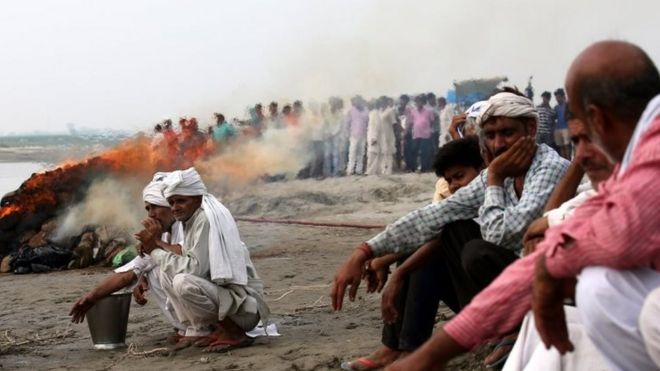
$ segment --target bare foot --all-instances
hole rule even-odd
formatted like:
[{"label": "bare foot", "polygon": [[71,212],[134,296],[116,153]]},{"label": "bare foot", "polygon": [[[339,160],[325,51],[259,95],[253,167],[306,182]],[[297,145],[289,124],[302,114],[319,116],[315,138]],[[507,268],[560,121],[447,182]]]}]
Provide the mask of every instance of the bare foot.
[{"label": "bare foot", "polygon": [[381,369],[397,360],[401,352],[390,348],[386,346],[383,346],[369,356],[360,358],[354,361],[344,362],[340,365],[343,370],[368,370]]}]

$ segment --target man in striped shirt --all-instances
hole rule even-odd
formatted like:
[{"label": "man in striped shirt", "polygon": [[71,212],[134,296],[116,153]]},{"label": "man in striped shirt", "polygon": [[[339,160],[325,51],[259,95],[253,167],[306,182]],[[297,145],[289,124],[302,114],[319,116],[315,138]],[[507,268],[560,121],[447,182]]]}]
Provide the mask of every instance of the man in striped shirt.
[{"label": "man in striped shirt", "polygon": [[657,331],[657,321],[649,320],[658,306],[644,302],[652,290],[660,285],[660,230],[656,227],[660,221],[660,194],[654,191],[660,171],[660,74],[646,53],[636,46],[623,42],[607,41],[591,45],[574,61],[566,80],[571,112],[588,126],[592,140],[600,144],[612,158],[621,163],[613,176],[600,187],[598,194],[577,208],[572,218],[549,230],[535,252],[511,265],[488,287],[416,352],[388,369],[393,370],[440,369],[451,358],[492,338],[509,331],[518,324],[528,310],[533,307],[537,329],[546,346],[554,346],[562,353],[573,349],[568,338],[562,304],[578,274],[582,272],[577,289],[577,304],[589,335],[612,369],[653,369],[659,367],[652,359],[658,352],[658,344],[644,337],[650,330]]}]

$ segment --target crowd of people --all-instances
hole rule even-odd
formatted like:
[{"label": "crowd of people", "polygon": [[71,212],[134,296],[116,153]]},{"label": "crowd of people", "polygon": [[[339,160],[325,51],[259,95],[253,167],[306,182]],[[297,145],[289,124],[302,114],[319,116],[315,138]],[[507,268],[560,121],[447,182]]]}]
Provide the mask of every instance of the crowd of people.
[{"label": "crowd of people", "polygon": [[[222,148],[241,138],[258,138],[267,130],[291,130],[299,133],[290,135],[300,141],[305,141],[311,155],[308,165],[296,175],[300,178],[314,177],[319,178],[349,175],[385,175],[400,172],[432,172],[432,162],[439,148],[448,142],[475,133],[474,121],[453,119],[464,110],[442,97],[437,98],[433,92],[411,96],[404,94],[396,99],[385,96],[369,100],[356,96],[350,99],[350,105],[346,108],[343,98],[331,97],[326,103],[309,102],[306,107],[298,100],[292,105],[285,105],[280,112],[278,102],[270,102],[267,115],[260,103],[249,109],[249,118],[244,120],[234,118],[230,123],[222,113],[214,113],[216,123],[201,132],[196,118],[180,118],[178,132],[173,127],[171,118],[155,125],[152,146],[156,164],[175,163],[177,168],[191,166],[190,159]],[[570,142],[567,135],[565,94],[561,88],[555,91],[556,104],[553,109],[550,105],[549,92],[543,92],[543,103],[537,107],[539,118],[537,137],[539,143],[545,143],[558,151],[567,159],[570,155]],[[479,106],[484,102],[479,102],[468,110],[472,119],[476,118]]]},{"label": "crowd of people", "polygon": [[[346,370],[442,370],[450,359],[494,339],[498,343],[485,361],[491,368],[503,365],[505,370],[651,370],[660,368],[660,261],[657,193],[651,191],[660,171],[660,73],[643,49],[625,42],[605,41],[590,46],[576,58],[566,76],[567,102],[563,89],[555,92],[559,108],[549,109],[549,94],[543,94],[544,102],[538,107],[515,88],[505,88],[448,120],[446,130],[433,124],[438,116],[426,95],[418,95],[411,107],[404,96],[397,104],[385,96],[369,104],[357,96],[346,113],[337,97],[330,100],[326,110],[310,103],[309,111],[318,113],[317,126],[332,122],[346,132],[346,174],[367,174],[388,173],[399,165],[410,171],[434,169],[446,188],[430,204],[406,214],[369,240],[360,244],[336,272],[331,290],[332,308],[341,311],[346,292],[353,301],[363,279],[369,292],[382,292],[383,345],[369,355],[340,365]],[[93,303],[119,288],[134,285],[136,299],[142,303],[145,287],[153,288],[165,316],[176,330],[171,339],[177,348],[195,344],[222,351],[252,344],[244,332],[269,318],[262,285],[230,212],[206,190],[195,168],[156,174],[142,194],[149,217],[136,237],[141,243],[141,255],[75,303],[70,315],[79,322]],[[439,301],[443,302],[457,315],[433,333]],[[327,141],[318,135],[311,140],[325,160]],[[263,117],[261,125],[250,123],[253,136],[274,124]],[[310,176],[326,167],[326,163],[310,164]],[[289,111],[305,115],[300,103]],[[279,125],[299,125],[283,119]],[[398,264],[390,275],[390,265]]]},{"label": "crowd of people", "polygon": [[[360,244],[336,272],[331,294],[334,310],[342,310],[345,293],[353,301],[362,280],[367,281],[367,291],[382,291],[381,307],[383,322],[382,346],[371,354],[342,364],[346,370],[422,370],[443,369],[451,358],[493,340],[495,345],[484,361],[490,367],[502,367],[506,370],[654,370],[660,368],[660,255],[658,245],[658,197],[652,184],[659,174],[658,141],[660,137],[660,73],[648,55],[637,46],[625,42],[607,41],[591,45],[576,58],[566,76],[567,103],[562,89],[555,94],[563,107],[555,111],[566,115],[566,124],[556,124],[557,149],[567,157],[566,138],[576,147],[570,162],[546,143],[552,139],[547,124],[553,120],[549,93],[543,93],[544,103],[538,107],[517,91],[509,88],[495,94],[479,107],[476,125],[485,171],[478,162],[444,156],[435,168],[452,186],[450,196],[403,216],[374,237]],[[457,314],[432,334],[433,320],[440,299]],[[456,183],[448,170],[457,165],[469,183]],[[389,275],[390,265],[398,260],[397,268]],[[466,158],[473,151],[463,149]]]}]

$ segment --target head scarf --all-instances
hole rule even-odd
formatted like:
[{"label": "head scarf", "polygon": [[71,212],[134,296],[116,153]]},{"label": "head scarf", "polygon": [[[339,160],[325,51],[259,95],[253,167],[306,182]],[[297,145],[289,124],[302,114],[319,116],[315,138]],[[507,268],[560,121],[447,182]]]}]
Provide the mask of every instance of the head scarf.
[{"label": "head scarf", "polygon": [[151,204],[163,207],[171,207],[162,193],[163,179],[170,173],[161,172],[157,172],[154,176],[152,180],[143,190],[143,201]]},{"label": "head scarf", "polygon": [[528,98],[507,92],[502,92],[496,94],[489,98],[487,102],[481,108],[481,112],[477,120],[477,124],[479,127],[483,127],[484,123],[494,117],[533,118],[538,123],[539,116],[533,102]]},{"label": "head scarf", "polygon": [[466,116],[472,118],[477,118],[480,116],[482,109],[487,102],[488,101],[478,101],[470,106],[465,112]]},{"label": "head scarf", "polygon": [[165,198],[175,195],[190,196],[203,196],[201,206],[209,222],[209,259],[211,280],[220,285],[232,284],[241,285],[246,285],[248,280],[246,256],[248,256],[247,249],[241,240],[236,223],[228,209],[212,195],[208,191],[195,167],[184,170],[179,170],[171,172],[163,179],[162,192]]}]

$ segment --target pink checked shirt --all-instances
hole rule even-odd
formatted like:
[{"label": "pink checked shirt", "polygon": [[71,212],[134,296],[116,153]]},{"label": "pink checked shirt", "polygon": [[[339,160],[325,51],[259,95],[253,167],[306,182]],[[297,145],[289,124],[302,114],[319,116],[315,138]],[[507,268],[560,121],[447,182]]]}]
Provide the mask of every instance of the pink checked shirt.
[{"label": "pink checked shirt", "polygon": [[546,254],[548,273],[557,278],[576,276],[585,266],[606,266],[617,269],[628,269],[640,267],[651,267],[660,271],[660,192],[657,187],[660,176],[660,116],[657,116],[636,147],[629,167],[623,175],[614,175],[600,187],[599,193],[576,209],[573,216],[562,224],[549,229],[534,253],[513,263],[490,285],[474,298],[470,304],[445,325],[444,329],[453,339],[466,348],[472,348],[488,340],[511,331],[531,308],[531,289],[535,264],[540,254]]}]

